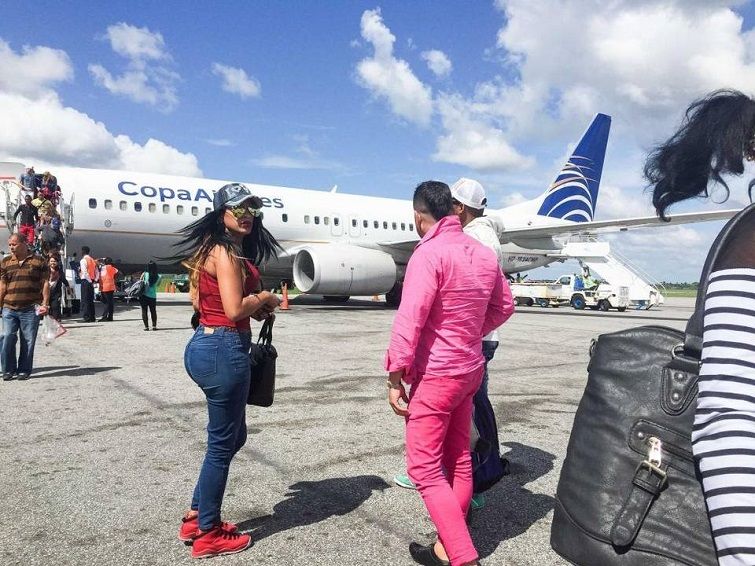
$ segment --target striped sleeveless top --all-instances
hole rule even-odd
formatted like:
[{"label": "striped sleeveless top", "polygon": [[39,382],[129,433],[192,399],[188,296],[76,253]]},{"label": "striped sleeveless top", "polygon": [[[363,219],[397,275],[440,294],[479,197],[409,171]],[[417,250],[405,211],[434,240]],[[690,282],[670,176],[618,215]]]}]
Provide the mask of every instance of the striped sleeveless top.
[{"label": "striped sleeveless top", "polygon": [[755,565],[755,269],[722,269],[711,274],[705,304],[702,364],[700,372],[698,401],[692,435],[693,451],[699,463],[707,506],[720,566]]}]

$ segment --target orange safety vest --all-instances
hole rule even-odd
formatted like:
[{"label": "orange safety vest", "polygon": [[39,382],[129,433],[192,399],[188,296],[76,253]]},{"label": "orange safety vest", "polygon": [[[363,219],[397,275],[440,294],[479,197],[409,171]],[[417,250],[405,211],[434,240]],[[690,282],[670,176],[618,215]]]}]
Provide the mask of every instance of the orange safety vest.
[{"label": "orange safety vest", "polygon": [[100,276],[100,288],[102,292],[108,292],[115,291],[115,279],[118,269],[111,265],[107,265],[102,268]]},{"label": "orange safety vest", "polygon": [[86,262],[87,269],[87,273],[91,282],[97,281],[97,271],[96,262],[88,254],[83,258]]}]

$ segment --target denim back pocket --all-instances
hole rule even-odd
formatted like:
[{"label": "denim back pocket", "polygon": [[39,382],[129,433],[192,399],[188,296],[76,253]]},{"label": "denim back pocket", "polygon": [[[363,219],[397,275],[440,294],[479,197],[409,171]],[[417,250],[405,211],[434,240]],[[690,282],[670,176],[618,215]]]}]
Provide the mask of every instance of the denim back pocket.
[{"label": "denim back pocket", "polygon": [[219,347],[219,341],[216,336],[197,333],[192,339],[187,346],[185,356],[185,363],[186,369],[192,379],[201,386],[207,379],[216,375],[217,371],[217,362]]}]

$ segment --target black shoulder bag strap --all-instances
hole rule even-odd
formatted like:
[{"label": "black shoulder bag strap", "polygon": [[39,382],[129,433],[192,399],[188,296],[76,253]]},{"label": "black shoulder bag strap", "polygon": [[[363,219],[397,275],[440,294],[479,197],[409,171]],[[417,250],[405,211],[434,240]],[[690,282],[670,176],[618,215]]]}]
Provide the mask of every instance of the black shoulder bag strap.
[{"label": "black shoulder bag strap", "polygon": [[688,321],[685,332],[685,338],[684,351],[686,356],[699,360],[701,356],[703,347],[703,325],[705,302],[710,275],[714,271],[719,258],[722,252],[726,247],[729,239],[734,230],[743,220],[747,215],[755,213],[755,204],[751,204],[738,213],[725,225],[716,238],[710,249],[701,274],[694,313]]},{"label": "black shoulder bag strap", "polygon": [[274,319],[268,317],[263,324],[260,330],[257,342],[258,345],[270,346],[272,343],[272,331]]}]

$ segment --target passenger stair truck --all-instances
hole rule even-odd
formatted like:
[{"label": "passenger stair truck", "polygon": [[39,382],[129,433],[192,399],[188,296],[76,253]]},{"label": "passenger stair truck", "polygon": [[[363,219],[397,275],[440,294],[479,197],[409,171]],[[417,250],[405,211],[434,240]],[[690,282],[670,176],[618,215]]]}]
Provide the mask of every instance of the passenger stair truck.
[{"label": "passenger stair truck", "polygon": [[[64,295],[61,302],[61,306],[64,314],[78,313],[80,302],[80,286],[76,282],[78,278],[78,271],[71,268],[71,259],[68,255],[68,239],[74,228],[74,221],[73,194],[68,202],[61,196],[58,203],[57,210],[61,219],[64,242],[61,253],[65,275],[71,288],[64,287]],[[25,165],[15,162],[0,162],[0,228],[4,225],[8,230],[8,235],[18,231],[14,217],[14,213],[24,201],[20,187],[16,182],[25,171]],[[4,255],[7,251],[7,238],[0,237],[0,249]]]},{"label": "passenger stair truck", "polygon": [[564,246],[560,255],[565,259],[577,259],[582,266],[587,266],[591,273],[597,274],[614,288],[623,287],[628,287],[628,296],[631,307],[648,309],[654,306],[658,306],[664,304],[663,286],[649,275],[630,263],[628,259],[611,250],[608,242],[599,242],[589,237],[583,241],[571,241]]}]

